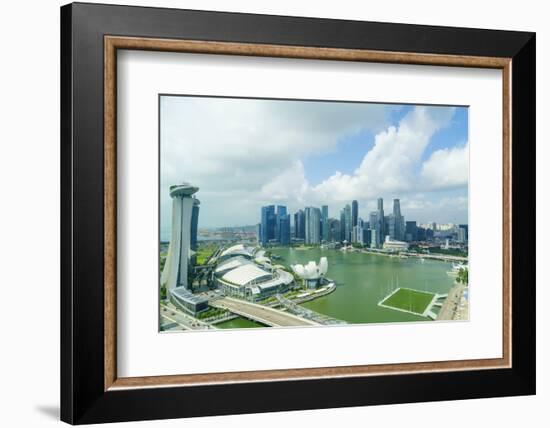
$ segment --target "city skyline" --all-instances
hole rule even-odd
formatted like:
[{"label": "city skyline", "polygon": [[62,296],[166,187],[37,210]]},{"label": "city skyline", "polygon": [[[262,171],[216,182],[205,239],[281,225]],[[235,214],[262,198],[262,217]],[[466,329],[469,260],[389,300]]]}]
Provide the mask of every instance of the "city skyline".
[{"label": "city skyline", "polygon": [[250,225],[256,224],[259,208],[270,204],[286,206],[291,217],[298,209],[308,206],[327,207],[330,217],[337,218],[341,207],[357,199],[359,208],[352,218],[368,219],[371,211],[376,211],[377,195],[384,195],[385,206],[390,208],[392,199],[401,199],[401,210],[405,210],[419,223],[468,223],[468,143],[467,107],[437,107],[351,103],[237,99],[163,96],[161,100],[161,134],[160,215],[161,239],[167,239],[170,233],[170,207],[169,186],[187,180],[201,188],[201,215],[198,228],[209,228]]},{"label": "city skyline", "polygon": [[[397,245],[407,242],[428,241],[433,241],[438,230],[436,222],[431,222],[426,226],[402,214],[400,199],[393,199],[391,209],[384,211],[384,198],[377,198],[377,209],[371,212],[366,220],[358,215],[359,204],[357,200],[352,201],[341,208],[338,218],[331,216],[326,205],[319,207],[308,206],[298,210],[292,215],[288,214],[287,207],[273,204],[261,207],[259,222],[255,225],[258,244],[265,247],[272,244],[286,246],[293,244],[317,245],[323,243],[343,243],[360,244],[369,248],[381,248],[390,241]],[[453,233],[453,239],[463,244],[468,242],[468,223],[451,224],[455,227],[446,230]]]}]

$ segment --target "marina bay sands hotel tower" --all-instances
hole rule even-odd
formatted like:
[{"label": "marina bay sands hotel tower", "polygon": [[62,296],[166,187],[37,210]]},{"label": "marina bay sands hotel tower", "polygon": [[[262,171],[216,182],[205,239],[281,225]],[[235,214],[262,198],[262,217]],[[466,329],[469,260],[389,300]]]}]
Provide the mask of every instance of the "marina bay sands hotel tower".
[{"label": "marina bay sands hotel tower", "polygon": [[[192,196],[200,189],[188,183],[182,183],[182,184],[170,186],[170,195],[172,199],[172,214],[171,237],[165,265],[161,277],[161,284],[166,287],[167,292],[177,287],[182,287],[189,288],[188,279],[188,270],[191,253],[191,245],[196,243],[199,202]],[[195,234],[194,238],[191,234]]]}]

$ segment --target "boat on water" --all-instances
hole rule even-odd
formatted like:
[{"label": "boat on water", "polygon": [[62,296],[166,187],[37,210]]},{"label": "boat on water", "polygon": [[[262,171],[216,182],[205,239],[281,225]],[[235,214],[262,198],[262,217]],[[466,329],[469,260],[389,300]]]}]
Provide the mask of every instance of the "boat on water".
[{"label": "boat on water", "polygon": [[459,272],[463,269],[467,269],[467,265],[463,264],[456,264],[454,263],[453,262],[451,271],[447,271],[447,274],[450,276],[454,276],[454,277],[458,276]]}]

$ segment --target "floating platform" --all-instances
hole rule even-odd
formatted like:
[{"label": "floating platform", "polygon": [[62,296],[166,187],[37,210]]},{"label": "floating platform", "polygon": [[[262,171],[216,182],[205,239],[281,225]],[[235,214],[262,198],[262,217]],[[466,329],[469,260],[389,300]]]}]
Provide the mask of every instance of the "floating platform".
[{"label": "floating platform", "polygon": [[437,300],[445,296],[435,293],[400,287],[396,289],[378,303],[378,306],[394,310],[428,318],[433,320],[437,317],[436,313],[431,310],[438,304]]}]

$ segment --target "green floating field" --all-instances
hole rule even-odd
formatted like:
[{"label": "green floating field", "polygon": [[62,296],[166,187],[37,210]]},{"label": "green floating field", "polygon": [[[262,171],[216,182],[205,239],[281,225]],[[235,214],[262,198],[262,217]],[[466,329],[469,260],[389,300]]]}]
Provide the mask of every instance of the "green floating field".
[{"label": "green floating field", "polygon": [[435,296],[435,294],[433,293],[404,288],[399,288],[380,302],[379,306],[411,313],[418,315],[423,315]]}]

